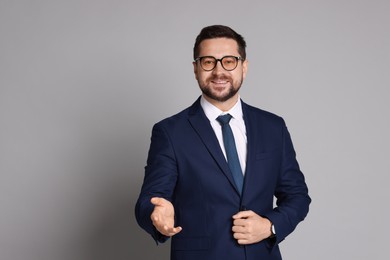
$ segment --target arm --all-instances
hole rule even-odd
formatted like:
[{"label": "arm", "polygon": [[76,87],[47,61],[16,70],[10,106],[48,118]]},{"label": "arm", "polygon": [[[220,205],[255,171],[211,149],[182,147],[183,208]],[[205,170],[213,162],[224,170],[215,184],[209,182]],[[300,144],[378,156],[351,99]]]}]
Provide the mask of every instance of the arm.
[{"label": "arm", "polygon": [[308,194],[308,189],[306,185],[304,177],[299,167],[291,139],[287,127],[283,126],[283,140],[282,161],[275,193],[277,207],[273,211],[263,215],[270,220],[275,227],[276,233],[276,238],[275,243],[279,243],[295,229],[299,222],[305,218],[309,210],[309,206],[311,200]]},{"label": "arm", "polygon": [[[138,224],[155,239],[156,242],[164,242],[168,239],[168,235],[174,230],[169,230],[170,232],[163,234],[165,232],[159,232],[158,230],[162,231],[166,225],[168,229],[173,228],[173,223],[172,219],[168,220],[171,217],[163,218],[164,213],[161,213],[167,205],[171,204],[165,203],[163,208],[161,204],[160,206],[162,200],[154,200],[153,204],[152,198],[156,197],[165,199],[168,202],[172,202],[173,192],[176,184],[177,176],[177,167],[173,148],[168,135],[165,130],[160,124],[156,124],[153,128],[152,132],[151,143],[148,156],[147,165],[145,168],[145,172],[144,181],[142,186],[140,195],[136,204],[135,213]],[[174,214],[168,213],[174,219]],[[154,214],[153,221],[152,220],[152,214]],[[160,228],[155,228],[156,224]]]},{"label": "arm", "polygon": [[[308,211],[308,207],[311,200],[308,195],[308,191],[301,171],[295,157],[295,152],[288,131],[283,122],[281,130],[281,159],[276,186],[271,188],[275,190],[275,196],[277,199],[277,207],[270,212],[261,214],[248,210],[241,211],[233,216],[233,225],[232,229],[234,237],[238,243],[243,245],[256,243],[265,240],[272,246],[281,241],[294,230],[297,224],[304,219]],[[272,235],[272,225],[274,225],[276,232],[276,237]]]}]

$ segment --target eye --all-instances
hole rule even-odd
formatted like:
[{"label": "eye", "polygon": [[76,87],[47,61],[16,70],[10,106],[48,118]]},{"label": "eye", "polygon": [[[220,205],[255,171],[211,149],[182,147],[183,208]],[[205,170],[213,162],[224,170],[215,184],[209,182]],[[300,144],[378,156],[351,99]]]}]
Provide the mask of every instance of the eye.
[{"label": "eye", "polygon": [[215,63],[215,60],[211,58],[204,58],[202,61],[202,63],[206,65],[210,65]]},{"label": "eye", "polygon": [[225,57],[223,61],[225,65],[226,63],[227,65],[230,64],[234,64],[236,62],[235,58],[231,57]]}]

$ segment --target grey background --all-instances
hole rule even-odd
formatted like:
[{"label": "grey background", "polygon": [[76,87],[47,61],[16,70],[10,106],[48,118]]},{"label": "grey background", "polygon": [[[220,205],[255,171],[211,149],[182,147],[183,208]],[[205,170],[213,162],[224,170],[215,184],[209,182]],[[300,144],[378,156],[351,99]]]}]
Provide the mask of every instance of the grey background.
[{"label": "grey background", "polygon": [[240,95],[246,102],[281,115],[287,121],[313,200],[308,218],[280,245],[285,259],[386,259],[390,214],[388,208],[390,106],[389,102],[390,72],[390,2],[377,0],[221,1],[80,0],[54,1],[0,0],[0,260],[45,260],[168,259],[169,245],[156,246],[151,238],[136,225],[134,217],[134,204],[140,190],[152,124],[189,106],[200,94],[192,70],[192,49],[195,37],[203,26],[214,24],[226,24],[243,34],[248,44],[249,73]]}]

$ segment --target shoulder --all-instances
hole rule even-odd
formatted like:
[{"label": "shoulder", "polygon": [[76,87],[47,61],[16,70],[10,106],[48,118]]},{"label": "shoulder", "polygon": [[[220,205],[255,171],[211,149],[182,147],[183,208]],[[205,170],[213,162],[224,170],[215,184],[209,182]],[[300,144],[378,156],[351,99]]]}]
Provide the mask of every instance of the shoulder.
[{"label": "shoulder", "polygon": [[170,125],[175,124],[187,119],[188,117],[189,112],[189,108],[187,108],[175,114],[165,118],[156,123],[158,125]]},{"label": "shoulder", "polygon": [[243,102],[242,101],[242,105],[244,116],[245,117],[249,119],[253,118],[264,123],[274,124],[279,125],[285,125],[284,119],[280,116],[268,111],[252,106]]},{"label": "shoulder", "polygon": [[174,134],[182,131],[188,127],[189,122],[188,120],[191,113],[192,106],[187,108],[175,114],[165,118],[161,120],[154,124],[153,129],[160,129],[169,133]]}]

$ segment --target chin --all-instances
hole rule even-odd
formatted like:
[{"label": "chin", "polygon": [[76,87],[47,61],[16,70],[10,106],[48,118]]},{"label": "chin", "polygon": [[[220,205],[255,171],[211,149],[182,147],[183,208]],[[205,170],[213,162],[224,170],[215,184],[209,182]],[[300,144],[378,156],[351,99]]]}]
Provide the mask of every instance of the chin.
[{"label": "chin", "polygon": [[204,95],[213,100],[220,102],[225,102],[229,100],[235,96],[239,90],[241,88],[235,89],[232,85],[224,87],[222,90],[219,91],[214,88],[210,86],[205,87],[201,87],[201,91],[202,91]]}]

